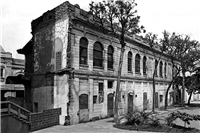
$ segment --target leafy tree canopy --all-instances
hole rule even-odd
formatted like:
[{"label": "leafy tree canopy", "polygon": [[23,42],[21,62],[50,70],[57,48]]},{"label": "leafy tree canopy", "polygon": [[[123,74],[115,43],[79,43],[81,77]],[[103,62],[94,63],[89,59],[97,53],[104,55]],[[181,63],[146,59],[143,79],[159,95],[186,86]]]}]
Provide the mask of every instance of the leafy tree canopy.
[{"label": "leafy tree canopy", "polygon": [[[92,16],[94,22],[99,24],[103,30],[107,29],[107,33],[112,33],[116,34],[116,33],[120,35],[120,41],[124,41],[124,36],[130,34],[135,34],[143,32],[141,31],[145,32],[144,27],[145,26],[140,26],[138,25],[140,18],[141,17],[137,15],[137,11],[135,8],[137,5],[134,0],[110,0],[106,0],[108,1],[98,2],[99,3],[91,2],[90,5],[90,9],[89,13],[92,14],[93,18]],[[125,42],[121,43],[122,44]]]}]

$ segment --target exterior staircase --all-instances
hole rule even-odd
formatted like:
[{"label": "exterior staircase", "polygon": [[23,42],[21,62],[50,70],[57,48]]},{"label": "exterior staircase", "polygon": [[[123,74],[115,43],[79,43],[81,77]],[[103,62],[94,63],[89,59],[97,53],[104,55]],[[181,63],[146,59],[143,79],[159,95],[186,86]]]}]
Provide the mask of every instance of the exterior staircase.
[{"label": "exterior staircase", "polygon": [[29,133],[30,125],[30,112],[27,110],[12,102],[8,101],[2,101],[1,104],[1,132],[4,133]]}]

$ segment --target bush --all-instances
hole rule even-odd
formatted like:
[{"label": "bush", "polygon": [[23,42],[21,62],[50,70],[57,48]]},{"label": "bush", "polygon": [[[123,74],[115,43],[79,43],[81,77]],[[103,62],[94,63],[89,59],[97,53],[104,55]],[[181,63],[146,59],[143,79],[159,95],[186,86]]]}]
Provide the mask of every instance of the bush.
[{"label": "bush", "polygon": [[153,127],[160,127],[161,126],[160,119],[154,116],[151,118],[149,118],[148,124]]},{"label": "bush", "polygon": [[147,123],[145,122],[148,121],[149,115],[152,113],[147,113],[143,111],[142,112],[138,111],[134,111],[136,112],[130,112],[132,113],[129,112],[125,117],[127,120],[127,124],[130,125],[134,125],[136,126],[139,125]]}]

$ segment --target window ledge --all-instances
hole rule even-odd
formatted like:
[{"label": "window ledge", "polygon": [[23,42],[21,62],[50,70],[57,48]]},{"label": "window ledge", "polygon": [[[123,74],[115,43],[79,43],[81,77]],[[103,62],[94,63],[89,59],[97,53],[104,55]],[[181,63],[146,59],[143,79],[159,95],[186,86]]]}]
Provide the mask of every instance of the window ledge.
[{"label": "window ledge", "polygon": [[89,65],[83,64],[81,64],[78,66],[86,68],[87,67],[88,69]]},{"label": "window ledge", "polygon": [[139,72],[135,72],[136,75],[141,75],[141,73]]},{"label": "window ledge", "polygon": [[142,76],[147,77],[147,74],[145,73],[142,74],[144,75]]},{"label": "window ledge", "polygon": [[110,71],[114,71],[114,69],[113,68],[109,68],[106,70]]},{"label": "window ledge", "polygon": [[128,71],[129,74],[133,74],[133,72],[132,71]]},{"label": "window ledge", "polygon": [[103,67],[93,66],[93,69],[98,69],[103,70],[105,68]]}]

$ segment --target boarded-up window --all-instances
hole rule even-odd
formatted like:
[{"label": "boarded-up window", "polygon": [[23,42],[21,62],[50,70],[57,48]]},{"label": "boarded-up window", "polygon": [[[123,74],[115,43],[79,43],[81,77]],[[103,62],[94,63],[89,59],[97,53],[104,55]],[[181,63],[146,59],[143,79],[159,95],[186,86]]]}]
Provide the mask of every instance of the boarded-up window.
[{"label": "boarded-up window", "polygon": [[57,52],[56,53],[56,70],[60,70],[61,68],[61,51]]}]

